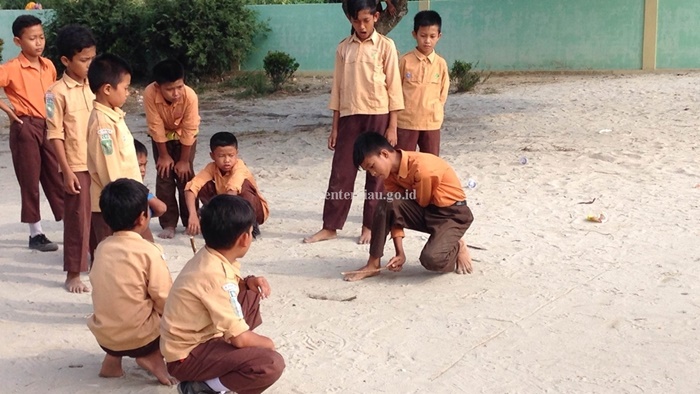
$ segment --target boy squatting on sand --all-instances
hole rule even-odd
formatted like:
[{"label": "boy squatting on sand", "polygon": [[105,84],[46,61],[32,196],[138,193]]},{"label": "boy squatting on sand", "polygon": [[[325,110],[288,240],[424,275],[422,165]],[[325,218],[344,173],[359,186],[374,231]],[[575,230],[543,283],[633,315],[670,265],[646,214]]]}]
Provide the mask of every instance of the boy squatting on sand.
[{"label": "boy squatting on sand", "polygon": [[284,358],[276,352],[273,340],[252,331],[262,323],[260,315],[260,299],[270,295],[270,286],[265,278],[252,276],[242,278],[240,261],[236,260],[245,256],[254,238],[253,227],[256,222],[256,214],[248,202],[241,197],[223,194],[215,197],[201,209],[201,231],[206,244],[183,268],[174,283],[166,303],[161,325],[161,349],[167,362],[168,371],[182,382],[178,387],[179,392],[187,394],[233,391],[239,394],[252,394],[261,393],[279,379],[285,367]]},{"label": "boy squatting on sand", "polygon": [[91,214],[90,187],[91,182],[87,167],[87,127],[95,96],[89,88],[87,73],[89,66],[96,54],[96,42],[90,30],[83,26],[75,25],[68,25],[59,30],[56,40],[56,44],[61,63],[66,67],[63,77],[51,86],[46,93],[47,135],[53,145],[63,179],[64,207],[65,214],[63,239],[64,267],[66,274],[65,288],[70,292],[79,293],[90,291],[89,287],[80,280],[80,273],[89,271],[89,247]]},{"label": "boy squatting on sand", "polygon": [[456,172],[443,159],[428,153],[395,150],[384,137],[377,133],[368,132],[359,136],[354,144],[353,163],[383,180],[387,192],[395,196],[408,196],[415,195],[415,199],[398,198],[381,200],[374,217],[368,263],[355,273],[346,274],[345,281],[356,281],[379,274],[386,238],[390,234],[395,246],[396,254],[387,264],[389,270],[396,272],[401,271],[406,259],[403,247],[404,228],[431,234],[420,255],[420,262],[428,270],[438,272],[454,272],[464,274],[472,272],[471,256],[462,237],[473,221],[472,213],[466,202],[466,197]]},{"label": "boy squatting on sand", "polygon": [[93,267],[89,275],[93,285],[92,298],[94,311],[87,324],[100,346],[106,353],[99,376],[104,377],[119,377],[123,375],[122,357],[134,357],[138,365],[154,374],[161,384],[170,385],[176,383],[168,374],[159,346],[161,317],[172,283],[171,277],[160,247],[142,238],[141,234],[149,224],[150,218],[147,198],[148,190],[142,183],[131,179],[122,178],[108,184],[103,188],[99,201],[101,215],[114,234],[101,241],[95,252]]},{"label": "boy squatting on sand", "polygon": [[57,161],[53,147],[47,140],[45,92],[56,81],[56,69],[51,61],[41,56],[45,46],[45,39],[41,20],[31,15],[21,15],[12,23],[13,42],[22,49],[17,57],[0,66],[0,84],[13,108],[0,101],[0,109],[7,113],[10,120],[10,131],[9,142],[13,165],[20,188],[21,196],[21,222],[29,225],[30,235],[28,244],[29,248],[44,252],[57,250],[58,246],[44,236],[41,224],[39,183],[42,186],[56,221],[61,221],[64,212],[63,189]]}]

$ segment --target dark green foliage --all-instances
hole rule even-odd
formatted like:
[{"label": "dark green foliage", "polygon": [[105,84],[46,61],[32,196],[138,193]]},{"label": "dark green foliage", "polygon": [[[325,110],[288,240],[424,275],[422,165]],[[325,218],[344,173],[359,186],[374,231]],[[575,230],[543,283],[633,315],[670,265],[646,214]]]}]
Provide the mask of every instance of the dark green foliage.
[{"label": "dark green foliage", "polygon": [[4,43],[4,40],[0,39],[0,63],[4,62],[3,61],[2,55]]},{"label": "dark green foliage", "polygon": [[463,62],[463,61],[456,60],[453,64],[450,74],[451,79],[457,87],[457,92],[463,92],[470,91],[481,81],[481,76],[479,73],[472,71],[472,63]]},{"label": "dark green foliage", "polygon": [[272,88],[269,84],[268,79],[264,72],[260,71],[246,71],[244,72],[240,72],[231,78],[223,82],[222,87],[231,88],[237,91],[235,95],[238,98],[252,98],[264,96],[272,92]]},{"label": "dark green foliage", "polygon": [[286,82],[295,73],[299,66],[295,59],[286,53],[278,51],[270,51],[263,60],[264,65],[264,69],[267,75],[271,80],[274,90],[279,90],[284,82]]}]

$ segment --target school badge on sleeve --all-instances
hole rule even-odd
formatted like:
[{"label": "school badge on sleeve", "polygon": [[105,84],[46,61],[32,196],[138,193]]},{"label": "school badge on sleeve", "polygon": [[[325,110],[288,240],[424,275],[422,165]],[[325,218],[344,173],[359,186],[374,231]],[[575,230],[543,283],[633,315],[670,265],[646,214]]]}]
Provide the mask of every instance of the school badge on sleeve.
[{"label": "school badge on sleeve", "polygon": [[53,118],[55,110],[55,98],[53,93],[51,92],[46,92],[45,97],[45,102],[47,118]]},{"label": "school badge on sleeve", "polygon": [[239,288],[238,284],[231,283],[227,283],[222,287],[224,291],[228,292],[229,296],[230,302],[237,316],[242,319],[244,316],[240,303],[238,301],[238,296]]},{"label": "school badge on sleeve", "polygon": [[104,155],[112,155],[114,150],[113,146],[113,142],[111,137],[112,131],[111,129],[101,129],[97,132],[100,138],[100,144]]}]

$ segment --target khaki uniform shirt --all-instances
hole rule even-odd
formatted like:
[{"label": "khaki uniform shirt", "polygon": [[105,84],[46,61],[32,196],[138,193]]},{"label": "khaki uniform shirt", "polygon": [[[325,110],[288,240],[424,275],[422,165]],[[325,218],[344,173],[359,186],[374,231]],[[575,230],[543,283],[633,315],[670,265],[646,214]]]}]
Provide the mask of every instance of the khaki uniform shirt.
[{"label": "khaki uniform shirt", "polygon": [[[386,192],[398,193],[415,192],[415,200],[422,207],[433,205],[440,207],[448,207],[459,201],[466,201],[466,196],[456,172],[445,160],[437,156],[427,153],[397,150],[402,155],[398,174],[390,174],[384,181]],[[404,235],[402,229],[392,229],[392,238]]]},{"label": "khaki uniform shirt", "polygon": [[172,280],[161,248],[132,231],[119,231],[102,241],[96,249],[94,263],[89,275],[92,286],[92,297],[94,312],[88,319],[88,326],[100,345],[113,351],[122,351],[140,348],[155,340],[159,335],[160,319],[172,284]]},{"label": "khaki uniform shirt", "polygon": [[168,103],[154,83],[150,83],[144,91],[143,95],[144,105],[148,127],[148,132],[152,139],[158,143],[164,143],[171,140],[178,140],[184,145],[189,146],[193,145],[199,130],[200,120],[198,105],[198,98],[193,89],[185,85],[183,97],[177,103]]},{"label": "khaki uniform shirt", "polygon": [[404,109],[404,103],[398,66],[398,52],[392,40],[380,34],[375,30],[371,36],[362,43],[354,34],[342,41],[337,48],[329,108],[340,112],[340,117],[359,114],[372,115],[383,114]]},{"label": "khaki uniform shirt", "polygon": [[446,61],[434,52],[427,56],[415,49],[400,58],[399,67],[402,83],[405,109],[398,113],[397,124],[399,128],[411,130],[440,130],[444,119],[444,106],[447,98],[449,87],[449,73]]},{"label": "khaki uniform shirt", "polygon": [[87,149],[88,153],[88,168],[91,178],[90,194],[92,207],[92,212],[100,212],[99,203],[100,194],[105,185],[120,178],[128,178],[143,182],[141,176],[134,144],[134,140],[124,120],[125,113],[119,108],[113,109],[95,101],[88,123]]},{"label": "khaki uniform shirt", "polygon": [[[35,68],[21,51],[18,56],[4,64],[0,65],[0,87],[4,88],[5,93],[13,108],[17,116],[30,116],[42,118],[46,118],[46,106],[44,100],[46,91],[56,80],[57,73],[54,65],[49,59],[39,56],[40,68]],[[10,45],[10,43],[5,43],[5,45]]]},{"label": "khaki uniform shirt", "polygon": [[89,87],[88,81],[77,82],[64,73],[62,78],[52,85],[46,93],[46,104],[48,139],[59,139],[64,141],[66,158],[70,167],[73,172],[80,172],[87,171],[87,135],[88,121],[92,110],[95,97]]},{"label": "khaki uniform shirt", "polygon": [[231,190],[240,193],[244,181],[247,180],[252,184],[262,205],[265,221],[269,215],[269,205],[260,192],[254,177],[242,159],[239,159],[233,167],[229,175],[223,176],[214,162],[210,163],[191,180],[186,184],[185,189],[191,191],[197,196],[202,187],[210,181],[213,181],[216,187],[217,195],[224,194]]},{"label": "khaki uniform shirt", "polygon": [[160,348],[167,363],[185,359],[197,345],[222,336],[227,340],[249,330],[241,306],[238,301],[239,285],[242,280],[239,261],[229,262],[223,255],[205,246],[185,265],[173,284],[162,318]]}]

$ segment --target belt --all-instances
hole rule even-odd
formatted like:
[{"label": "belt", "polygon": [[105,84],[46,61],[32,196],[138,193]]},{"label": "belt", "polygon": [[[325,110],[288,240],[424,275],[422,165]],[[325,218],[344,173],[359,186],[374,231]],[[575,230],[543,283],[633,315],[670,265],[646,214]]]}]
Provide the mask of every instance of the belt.
[{"label": "belt", "polygon": [[466,206],[467,204],[466,200],[461,200],[463,201],[458,201],[453,204],[453,206]]}]

